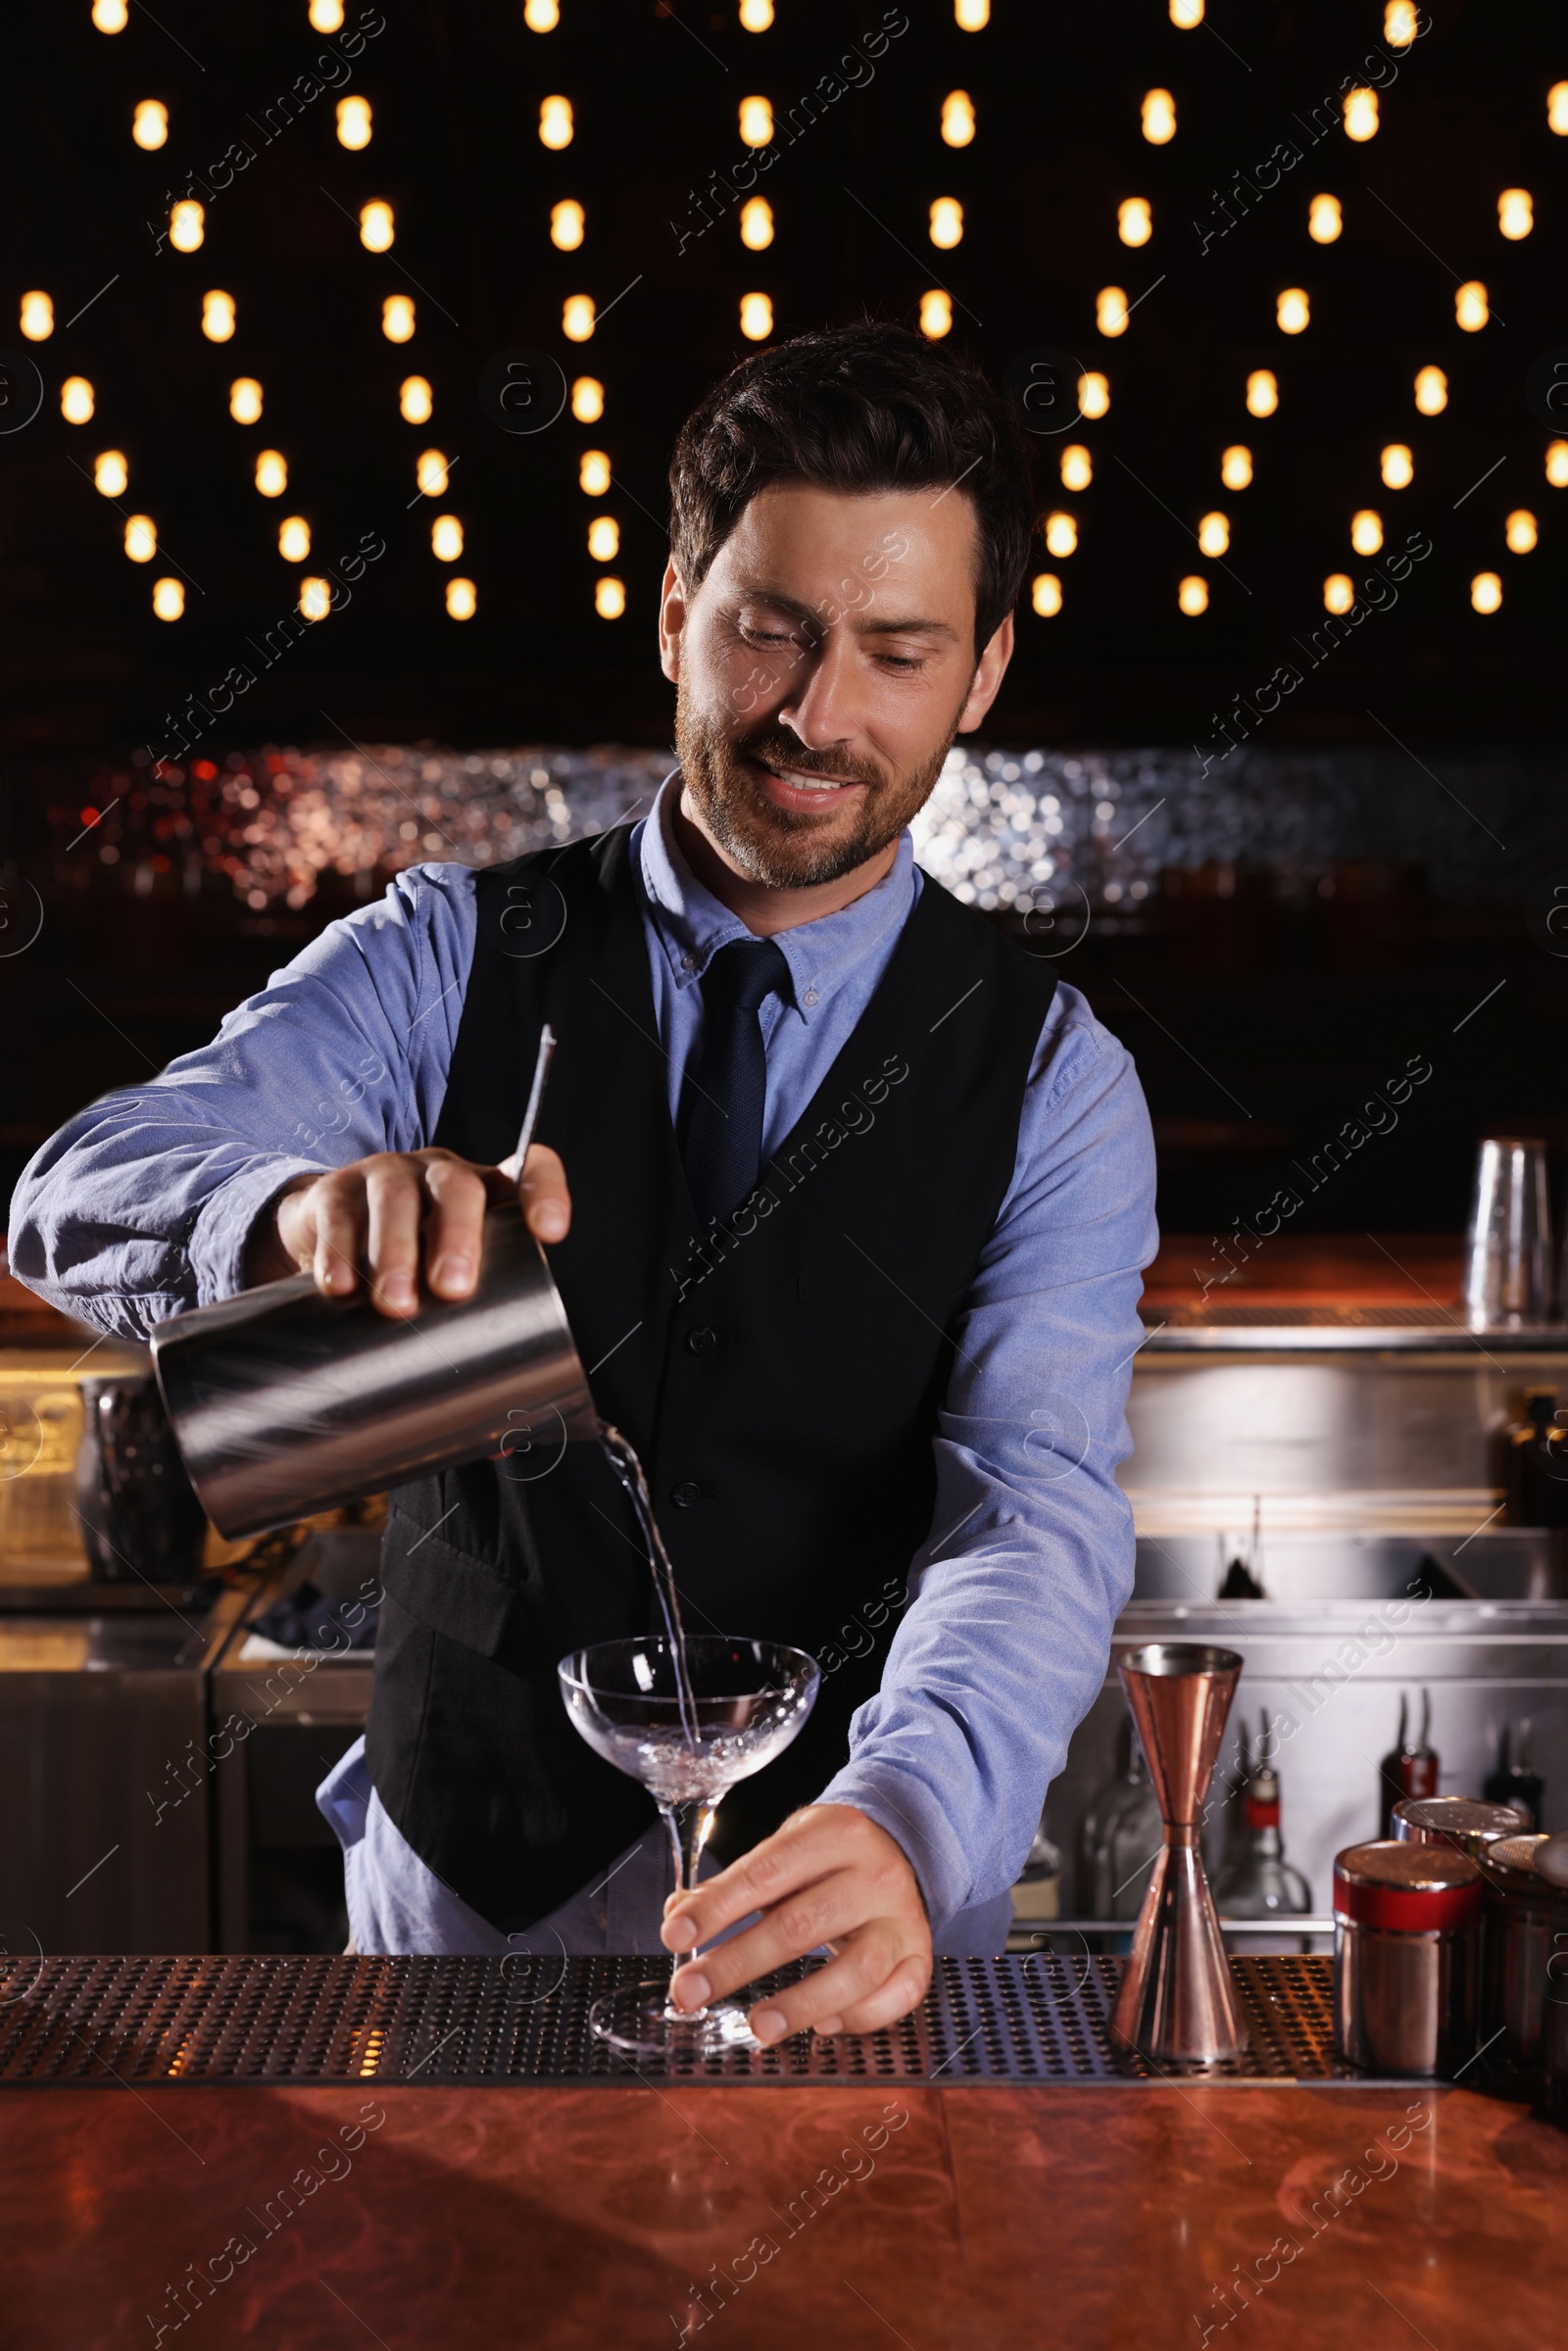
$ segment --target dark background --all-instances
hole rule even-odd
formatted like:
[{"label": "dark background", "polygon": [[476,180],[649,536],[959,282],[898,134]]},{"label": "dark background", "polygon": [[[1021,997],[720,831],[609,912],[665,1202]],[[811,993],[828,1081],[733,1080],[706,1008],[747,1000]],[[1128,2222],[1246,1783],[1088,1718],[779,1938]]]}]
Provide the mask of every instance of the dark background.
[{"label": "dark background", "polygon": [[[692,400],[742,353],[740,293],[768,291],[778,336],[870,312],[914,322],[923,289],[952,288],[956,340],[999,374],[1032,346],[1060,346],[1111,378],[1110,415],[1072,433],[1095,453],[1091,489],[1062,493],[1052,439],[1038,442],[1040,501],[1079,516],[1059,617],[1021,612],[1018,654],[986,731],[993,746],[1179,754],[1173,806],[1193,800],[1141,911],[1104,909],[1064,970],[1136,1051],[1159,1124],[1164,1222],[1224,1231],[1412,1053],[1434,1063],[1418,1106],[1304,1213],[1329,1227],[1451,1228],[1462,1220],[1474,1135],[1503,1123],[1559,1136],[1562,966],[1529,928],[1530,888],[1558,865],[1565,536],[1525,374],[1562,342],[1566,141],[1547,130],[1546,89],[1568,73],[1568,22],[1559,8],[1444,0],[1393,77],[1372,0],[1258,10],[1214,0],[1200,28],[1178,31],[1157,0],[1099,11],[998,0],[983,33],[958,31],[948,0],[907,0],[908,29],[761,176],[777,233],[760,255],[741,247],[735,206],[679,250],[695,194],[740,160],[739,99],[764,92],[781,126],[883,10],[781,0],[770,31],[747,34],[734,9],[564,0],[557,31],[529,33],[517,0],[387,6],[350,75],[268,140],[268,110],[344,37],[312,32],[303,0],[212,13],[171,0],[106,38],[78,1],[10,24],[1,341],[43,371],[42,411],[0,441],[6,937],[37,939],[0,958],[0,1179],[80,1102],[184,1050],[357,892],[333,882],[301,906],[255,906],[179,823],[203,775],[171,762],[155,805],[145,748],[293,605],[299,573],[275,549],[283,513],[311,519],[314,572],[375,532],[388,553],[199,746],[212,777],[275,746],[664,743],[671,710],[653,649],[669,440]],[[1260,727],[1220,794],[1188,749],[1321,623],[1324,575],[1370,570],[1348,544],[1353,510],[1432,540],[1393,612],[1374,615]],[[604,381],[604,421],[510,436],[481,408],[476,381],[493,354],[522,344]],[[1335,128],[1205,252],[1192,223],[1311,116],[1370,55],[1383,81],[1379,136],[1358,146]],[[413,460],[444,450],[479,613],[450,621]],[[200,251],[155,250],[170,203],[238,139],[256,159],[210,202]],[[585,525],[595,510],[620,521],[625,618],[597,619]],[[360,154],[337,145],[333,109],[344,90],[371,99],[374,136]],[[1178,135],[1158,148],[1140,136],[1139,100],[1154,84],[1176,95]],[[939,139],[941,98],[956,86],[974,98],[979,135],[958,151]],[[146,155],[129,138],[133,103],[149,96],[170,106],[169,145]],[[364,252],[354,217],[370,196],[395,207],[392,252]],[[130,460],[122,513],[92,489],[92,457],[113,447]],[[608,314],[588,344],[563,341],[562,299],[584,291]],[[576,137],[553,153],[536,136],[540,98],[571,98]],[[1097,335],[1094,294],[1113,282],[1138,303],[1125,335]],[[965,205],[961,246],[937,254],[925,219],[939,194]],[[14,330],[29,287],[53,295],[57,331],[34,345]],[[578,253],[550,245],[549,207],[570,195],[588,212]],[[219,286],[239,306],[233,341],[203,339],[200,298]],[[157,518],[160,559],[133,565],[122,551],[123,512]],[[1535,233],[1505,242],[1495,201],[1511,185],[1533,194]],[[1483,279],[1494,314],[1479,335],[1457,330],[1453,290]],[[1211,507],[1233,522],[1225,563],[1202,561],[1190,534]],[[1152,201],[1153,240],[1121,246],[1115,206],[1128,194]],[[1321,189],[1345,207],[1338,244],[1307,239],[1307,201]],[[416,370],[435,387],[429,425],[403,423],[396,387]],[[1447,411],[1420,417],[1410,384],[1421,364],[1447,371]],[[611,453],[612,493],[590,503],[575,478],[584,447]],[[1377,452],[1392,439],[1413,447],[1415,485],[1385,491]],[[231,421],[226,387],[242,372],[265,385],[261,424]],[[1280,375],[1279,413],[1248,416],[1245,376],[1264,365]],[[415,340],[385,341],[380,303],[392,291],[416,298]],[[1223,492],[1218,452],[1234,440],[1254,451],[1254,485]],[[251,475],[260,447],[287,456],[287,495],[261,499]],[[95,386],[94,420],[65,423],[58,389],[74,372]],[[1290,284],[1311,294],[1308,331],[1280,334],[1274,300]],[[1540,519],[1535,553],[1508,555],[1502,518],[1522,505]],[[185,617],[152,616],[153,578],[185,575]],[[1180,616],[1175,586],[1191,570],[1209,578],[1208,613]],[[1476,570],[1502,574],[1501,612],[1470,610]]]}]

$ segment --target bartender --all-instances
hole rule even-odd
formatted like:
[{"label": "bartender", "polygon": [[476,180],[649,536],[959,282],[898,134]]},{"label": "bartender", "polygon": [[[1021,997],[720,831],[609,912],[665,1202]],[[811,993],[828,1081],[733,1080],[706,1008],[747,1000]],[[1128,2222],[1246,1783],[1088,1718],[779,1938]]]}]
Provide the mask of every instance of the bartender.
[{"label": "bartender", "polygon": [[673,1950],[675,2000],[693,2008],[826,1945],[827,1963],[750,2012],[759,2038],[885,2026],[923,1995],[934,1953],[1001,1950],[1014,1883],[1074,1728],[1102,1685],[1113,1620],[1132,1588],[1131,1513],[1116,1486],[1143,1268],[1155,1249],[1152,1135],[1130,1058],[1058,973],[1054,931],[1014,941],[919,872],[908,834],[956,736],[982,724],[1007,668],[1034,520],[1026,447],[1006,408],[970,363],[891,325],[865,322],[751,355],[705,397],[677,439],[659,643],[676,697],[677,766],[640,821],[497,866],[412,865],[377,904],[332,924],[197,1052],[83,1111],[32,1159],[14,1197],[11,1267],[55,1305],[122,1335],[297,1269],[396,1318],[473,1289],[487,1178],[515,1138],[543,1023],[561,1042],[519,1196],[552,1265],[600,1412],[629,1436],[647,1467],[689,1627],[798,1644],[823,1665],[815,1712],[790,1752],[725,1799],[715,1874],[666,1901],[667,1841],[645,1790],[592,1754],[565,1718],[554,1668],[570,1648],[650,1630],[651,1580],[627,1500],[599,1451],[527,1425],[503,1455],[392,1493],[369,1728],[318,1793],[344,1839],[352,1943],[361,1951]]}]

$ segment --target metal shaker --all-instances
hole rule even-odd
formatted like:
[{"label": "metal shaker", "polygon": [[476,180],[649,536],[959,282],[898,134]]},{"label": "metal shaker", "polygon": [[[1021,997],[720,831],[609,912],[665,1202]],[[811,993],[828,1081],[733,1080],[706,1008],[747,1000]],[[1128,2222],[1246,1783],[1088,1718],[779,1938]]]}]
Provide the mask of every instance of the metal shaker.
[{"label": "metal shaker", "polygon": [[1568,2121],[1568,1834],[1560,1833],[1547,1837],[1535,1851],[1534,1864],[1537,1875],[1557,1892],[1561,1907],[1545,1968],[1544,2043],[1544,2062],[1548,2102],[1559,2123]]},{"label": "metal shaker", "polygon": [[1535,1138],[1495,1137],[1483,1139],[1479,1147],[1467,1240],[1464,1286],[1467,1321],[1472,1329],[1498,1329],[1545,1322],[1551,1308],[1552,1257],[1545,1143]]},{"label": "metal shaker", "polygon": [[1525,1834],[1493,1844],[1482,1865],[1485,1894],[1482,2039],[1488,2042],[1500,2033],[1501,2055],[1526,2074],[1544,2071],[1548,1971],[1554,1955],[1556,1932],[1568,1926],[1568,1896],[1537,1868],[1537,1854],[1549,1840],[1542,1834]]},{"label": "metal shaker", "polygon": [[1340,1852],[1334,1865],[1334,1988],[1336,2047],[1350,2063],[1369,2072],[1412,2078],[1442,2078],[1451,2074],[1475,2053],[1479,1938],[1482,1892],[1480,1864],[1451,1845],[1380,1838]]}]

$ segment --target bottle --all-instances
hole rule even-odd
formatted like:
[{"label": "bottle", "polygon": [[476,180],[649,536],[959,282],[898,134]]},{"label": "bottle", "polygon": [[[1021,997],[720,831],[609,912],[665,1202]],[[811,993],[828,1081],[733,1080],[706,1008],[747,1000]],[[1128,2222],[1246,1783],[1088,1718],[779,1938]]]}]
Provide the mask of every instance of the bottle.
[{"label": "bottle", "polygon": [[1130,1715],[1122,1725],[1118,1775],[1096,1793],[1085,1816],[1082,1834],[1085,1882],[1089,1892],[1088,1915],[1099,1920],[1137,1918],[1151,1870],[1163,1841],[1163,1823]]},{"label": "bottle", "polygon": [[1432,1796],[1438,1792],[1440,1759],[1429,1739],[1431,1712],[1430,1690],[1422,1690],[1422,1729],[1413,1748],[1408,1740],[1406,1696],[1401,1691],[1397,1746],[1382,1759],[1379,1769],[1381,1807],[1380,1836],[1386,1839],[1393,1836],[1393,1807],[1403,1798]]},{"label": "bottle", "polygon": [[1019,1879],[1011,1889],[1014,1919],[1019,1922],[1054,1920],[1060,1917],[1061,1852],[1046,1835],[1043,1824],[1032,1843]]},{"label": "bottle", "polygon": [[1501,1475],[1506,1496],[1506,1514],[1509,1524],[1522,1525],[1533,1523],[1527,1514],[1526,1482],[1526,1455],[1533,1446],[1544,1441],[1555,1420],[1556,1393],[1549,1389],[1533,1389],[1528,1392],[1523,1418],[1505,1425],[1500,1437]]},{"label": "bottle", "polygon": [[1528,1717],[1520,1721],[1515,1739],[1505,1726],[1499,1736],[1497,1768],[1483,1783],[1483,1796],[1489,1800],[1511,1805],[1528,1814],[1528,1831],[1539,1831],[1544,1793],[1544,1778],[1532,1768],[1532,1723]]},{"label": "bottle", "polygon": [[1243,1803],[1243,1837],[1240,1848],[1215,1876],[1211,1891],[1221,1916],[1254,1919],[1286,1914],[1304,1915],[1311,1910],[1310,1888],[1303,1876],[1284,1860],[1280,1822],[1280,1780],[1271,1763],[1262,1758],[1250,1774]]}]

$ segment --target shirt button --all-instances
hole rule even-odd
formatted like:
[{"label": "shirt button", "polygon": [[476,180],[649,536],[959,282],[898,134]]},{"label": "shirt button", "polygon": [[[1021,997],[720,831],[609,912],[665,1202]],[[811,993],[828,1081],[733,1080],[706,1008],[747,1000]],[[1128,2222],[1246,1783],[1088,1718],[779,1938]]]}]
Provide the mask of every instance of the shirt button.
[{"label": "shirt button", "polygon": [[670,1499],[675,1506],[683,1509],[692,1507],[701,1497],[702,1489],[696,1481],[688,1480],[678,1484],[671,1489]]},{"label": "shirt button", "polygon": [[688,972],[694,972],[697,967],[697,956],[688,951],[682,955],[681,959],[682,968]]},{"label": "shirt button", "polygon": [[705,1354],[712,1349],[716,1344],[716,1333],[710,1327],[698,1327],[687,1334],[685,1344],[688,1351],[695,1355]]},{"label": "shirt button", "polygon": [[808,989],[804,994],[802,1001],[805,1005],[808,1007],[814,1006],[818,1001],[818,992],[814,989]]}]

